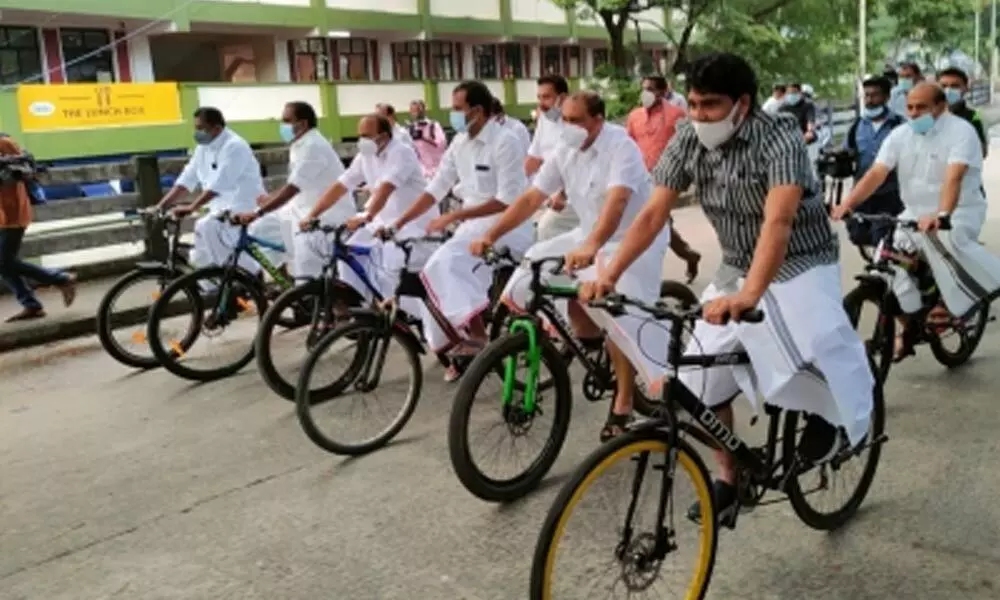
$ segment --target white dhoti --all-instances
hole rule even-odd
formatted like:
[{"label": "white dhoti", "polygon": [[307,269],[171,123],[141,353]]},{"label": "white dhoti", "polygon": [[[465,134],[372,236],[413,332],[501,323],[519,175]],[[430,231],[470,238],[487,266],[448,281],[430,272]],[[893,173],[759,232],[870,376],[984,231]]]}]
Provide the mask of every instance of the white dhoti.
[{"label": "white dhoti", "polygon": [[541,241],[549,240],[558,236],[569,232],[580,226],[580,220],[573,208],[567,204],[560,212],[547,207],[539,217],[537,223],[536,240]]},{"label": "white dhoti", "polygon": [[[239,241],[240,227],[219,221],[215,215],[209,214],[201,217],[195,222],[194,233],[194,241],[191,258],[192,263],[199,267],[214,265],[223,265],[227,263]],[[256,260],[247,252],[243,252],[239,259],[239,266],[254,274],[260,271],[260,267]]]},{"label": "white dhoti", "polygon": [[[982,302],[992,300],[1000,291],[1000,259],[977,242],[985,219],[986,206],[966,209],[956,210],[951,217],[951,229],[928,234],[897,229],[894,235],[894,244],[897,249],[905,251],[919,251],[929,265],[945,306],[952,315],[965,317],[980,308]],[[907,313],[917,312],[922,306],[921,294],[913,278],[903,269],[897,266],[892,285],[902,310]],[[912,219],[917,217],[907,210],[899,217]]]},{"label": "white dhoti", "polygon": [[[423,269],[421,275],[429,300],[458,333],[489,306],[489,289],[492,283],[493,269],[485,265],[480,258],[473,256],[468,249],[472,241],[482,238],[499,217],[493,216],[468,221],[459,226],[452,237],[432,254]],[[521,226],[498,240],[497,245],[507,246],[515,257],[522,255],[531,243],[531,229]],[[427,329],[425,334],[432,349],[437,352],[449,344],[449,340],[443,333]],[[425,324],[434,320],[429,313],[421,317]]]},{"label": "white dhoti", "polygon": [[[869,427],[874,379],[869,367],[864,347],[843,309],[839,265],[823,265],[812,269],[788,281],[772,283],[758,307],[764,312],[764,321],[756,324],[734,323],[718,326],[698,321],[685,354],[713,354],[737,351],[742,347],[749,354],[751,365],[704,369],[688,367],[680,369],[680,381],[711,407],[725,402],[742,391],[756,410],[758,396],[783,409],[805,411],[819,416],[833,425],[844,427],[852,443],[860,443]],[[740,278],[732,289],[724,291],[712,284],[702,293],[702,303],[735,291],[744,284]]]},{"label": "white dhoti", "polygon": [[[627,357],[647,386],[664,373],[669,339],[666,327],[650,320],[649,315],[629,306],[626,314],[615,318],[606,311],[583,306],[589,317]],[[654,303],[659,297],[663,261],[669,244],[669,229],[665,229],[654,242],[620,277],[616,286],[616,292],[647,303]],[[574,229],[557,237],[534,244],[525,255],[533,260],[555,256],[562,256],[583,244],[588,234],[580,229]],[[531,269],[520,266],[512,276],[504,292],[505,300],[515,309],[523,311],[530,299]],[[605,265],[616,252],[620,242],[609,242],[601,250],[595,260]],[[572,284],[567,275],[551,275],[545,268],[542,273],[542,281],[551,285]],[[577,282],[592,281],[597,275],[596,265],[577,272],[574,276]],[[561,311],[566,309],[556,304]]]}]

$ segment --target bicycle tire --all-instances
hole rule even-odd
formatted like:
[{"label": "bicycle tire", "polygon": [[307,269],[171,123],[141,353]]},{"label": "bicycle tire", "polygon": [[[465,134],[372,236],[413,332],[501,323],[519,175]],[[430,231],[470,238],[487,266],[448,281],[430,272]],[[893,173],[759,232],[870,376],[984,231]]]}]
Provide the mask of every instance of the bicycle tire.
[{"label": "bicycle tire", "polygon": [[957,352],[952,352],[945,348],[938,335],[931,335],[929,343],[932,353],[936,360],[942,365],[950,369],[959,367],[967,363],[977,348],[984,334],[989,318],[990,304],[984,304],[978,312],[978,321],[970,335],[962,337],[962,346]]},{"label": "bicycle tire", "polygon": [[249,350],[236,360],[225,366],[212,369],[201,370],[190,368],[180,362],[184,354],[194,343],[199,336],[195,335],[187,346],[178,344],[182,353],[176,352],[175,348],[166,348],[160,338],[161,321],[171,316],[168,307],[173,296],[183,290],[187,290],[188,295],[199,300],[194,306],[196,329],[200,331],[204,318],[202,313],[205,305],[199,281],[204,279],[221,280],[230,286],[238,282],[250,296],[259,320],[266,309],[266,300],[259,280],[241,269],[230,270],[224,267],[213,266],[196,270],[177,279],[170,283],[150,309],[147,338],[154,355],[163,367],[174,375],[191,381],[204,382],[212,381],[227,377],[237,372],[253,361],[255,351],[254,344],[250,345]]},{"label": "bicycle tire", "polygon": [[[785,490],[792,508],[803,523],[812,528],[825,531],[832,531],[846,524],[855,514],[869,491],[878,467],[882,445],[880,439],[884,432],[885,420],[885,405],[882,383],[876,375],[873,390],[873,403],[870,440],[880,440],[871,444],[864,471],[852,495],[842,507],[831,513],[821,513],[810,505],[808,499],[809,495],[802,490],[797,476],[789,477]],[[797,426],[800,412],[790,411],[786,413],[783,437],[783,457],[796,457],[797,437]],[[869,355],[869,363],[874,373],[874,363]]]},{"label": "bicycle tire", "polygon": [[[146,280],[155,279],[160,283],[160,292],[164,289],[164,282],[175,279],[181,272],[172,272],[165,266],[158,269],[133,269],[115,282],[102,298],[96,314],[96,327],[99,340],[104,350],[116,361],[126,366],[138,369],[147,370],[159,367],[160,363],[148,348],[148,340],[142,340],[150,354],[140,354],[131,351],[121,345],[114,337],[115,324],[114,303],[129,287]],[[148,313],[148,306],[135,309]],[[145,314],[140,319],[145,320]]]},{"label": "bicycle tire", "polygon": [[[299,378],[295,396],[297,418],[308,438],[319,447],[334,454],[349,456],[357,456],[370,453],[388,444],[405,426],[413,415],[420,398],[423,372],[418,350],[410,338],[392,327],[387,328],[382,324],[367,320],[357,320],[340,326],[323,336],[307,357]],[[361,444],[346,443],[330,438],[317,425],[310,409],[320,403],[312,394],[309,383],[320,357],[341,338],[363,340],[367,343],[389,334],[389,343],[394,343],[403,349],[408,361],[412,383],[405,403],[393,422],[377,436]],[[323,397],[324,401],[334,401],[357,376],[359,357],[363,357],[362,345],[360,341],[355,357],[347,371],[333,384],[336,388],[329,397]]]},{"label": "bicycle tire", "polygon": [[875,373],[883,382],[887,380],[888,375],[892,367],[895,350],[895,335],[896,320],[885,310],[882,291],[871,285],[860,284],[844,296],[843,303],[844,309],[853,328],[857,330],[859,325],[861,309],[865,302],[871,302],[878,307],[879,315],[870,345],[866,349],[870,356],[873,352],[879,357],[875,363]]},{"label": "bicycle tire", "polygon": [[541,360],[551,372],[555,394],[555,416],[552,431],[541,454],[525,471],[508,480],[495,480],[482,473],[470,456],[468,435],[468,422],[479,385],[486,377],[495,376],[505,358],[527,351],[529,339],[525,333],[505,334],[488,345],[473,360],[460,381],[455,397],[449,421],[448,440],[451,463],[460,481],[473,495],[490,502],[508,502],[522,497],[537,486],[553,465],[565,441],[571,417],[572,393],[569,374],[558,353],[548,340],[541,340]]},{"label": "bicycle tire", "polygon": [[[552,573],[559,542],[572,512],[591,484],[609,467],[623,457],[633,455],[628,451],[667,452],[666,432],[654,429],[643,429],[625,433],[596,448],[577,468],[562,488],[548,511],[537,540],[532,562],[529,596],[530,600],[552,600]],[[698,570],[693,580],[693,586],[682,597],[692,600],[702,600],[706,595],[714,568],[718,542],[718,528],[712,491],[712,480],[702,458],[683,440],[679,438],[677,445],[677,466],[688,473],[698,496],[702,512],[701,550]],[[610,555],[617,549],[609,548]]]},{"label": "bicycle tire", "polygon": [[[284,292],[271,304],[261,320],[255,340],[255,348],[257,367],[262,379],[275,394],[294,403],[296,396],[297,375],[294,381],[283,376],[275,366],[271,346],[276,328],[289,329],[286,318],[281,316],[287,308],[295,308],[308,302],[309,297],[314,298],[313,302],[320,302],[323,297],[323,281],[318,279],[313,279]],[[312,312],[310,321],[306,323],[299,322],[300,327],[306,326],[312,328],[328,326],[322,314],[324,310],[321,306],[317,315],[315,306],[309,310]],[[307,344],[303,358],[304,359],[311,347]],[[322,389],[313,391],[324,395],[326,390]],[[316,318],[322,322],[316,323]]]}]

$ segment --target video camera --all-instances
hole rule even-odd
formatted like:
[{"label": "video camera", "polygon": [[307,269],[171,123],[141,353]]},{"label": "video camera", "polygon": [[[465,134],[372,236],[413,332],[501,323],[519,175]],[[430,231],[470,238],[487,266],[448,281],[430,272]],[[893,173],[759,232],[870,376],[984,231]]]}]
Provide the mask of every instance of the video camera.
[{"label": "video camera", "polygon": [[856,166],[858,155],[856,151],[847,149],[837,148],[822,149],[820,155],[816,162],[817,172],[821,178],[830,177],[834,179],[844,179],[855,176]]},{"label": "video camera", "polygon": [[24,153],[14,156],[0,156],[0,184],[7,184],[11,182],[19,181],[30,182],[40,170],[33,156],[29,153]]}]

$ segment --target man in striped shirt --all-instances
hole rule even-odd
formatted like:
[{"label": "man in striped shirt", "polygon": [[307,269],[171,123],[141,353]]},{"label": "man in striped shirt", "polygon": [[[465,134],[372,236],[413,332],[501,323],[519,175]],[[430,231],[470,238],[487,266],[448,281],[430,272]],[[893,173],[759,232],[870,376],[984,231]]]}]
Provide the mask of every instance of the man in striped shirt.
[{"label": "man in striped shirt", "polygon": [[[654,171],[656,190],[596,282],[581,286],[582,299],[600,296],[613,289],[622,272],[645,251],[666,223],[681,191],[694,184],[707,217],[716,230],[722,250],[722,266],[703,296],[704,320],[697,323],[688,353],[711,354],[745,348],[751,359],[751,366],[682,371],[679,379],[708,406],[715,407],[720,420],[731,429],[733,418],[730,401],[741,392],[752,402],[762,395],[770,405],[810,413],[798,452],[807,464],[823,464],[845,449],[843,430],[852,445],[863,441],[869,426],[874,381],[863,345],[842,310],[838,242],[824,209],[797,121],[787,116],[766,114],[756,104],[757,78],[748,63],[736,55],[721,53],[694,60],[687,77],[690,122],[681,124]],[[738,507],[733,457],[719,452],[719,478],[714,489],[720,522],[732,527]],[[738,323],[741,314],[759,305],[766,315],[761,324]]]}]

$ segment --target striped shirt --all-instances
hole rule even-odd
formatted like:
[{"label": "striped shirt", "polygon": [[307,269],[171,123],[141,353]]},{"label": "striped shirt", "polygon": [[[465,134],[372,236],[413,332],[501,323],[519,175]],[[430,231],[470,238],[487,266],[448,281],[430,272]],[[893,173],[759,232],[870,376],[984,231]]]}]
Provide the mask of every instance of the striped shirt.
[{"label": "striped shirt", "polygon": [[679,125],[676,134],[661,157],[653,173],[656,184],[681,192],[694,184],[703,210],[716,231],[723,253],[723,264],[744,273],[749,270],[764,218],[764,204],[770,189],[785,185],[797,185],[804,189],[804,195],[795,217],[786,255],[776,277],[777,281],[786,281],[816,266],[837,263],[839,253],[839,245],[823,204],[802,135],[795,120],[785,115],[772,115],[757,110],[738,128],[730,141],[711,151],[701,145],[689,121]]}]

